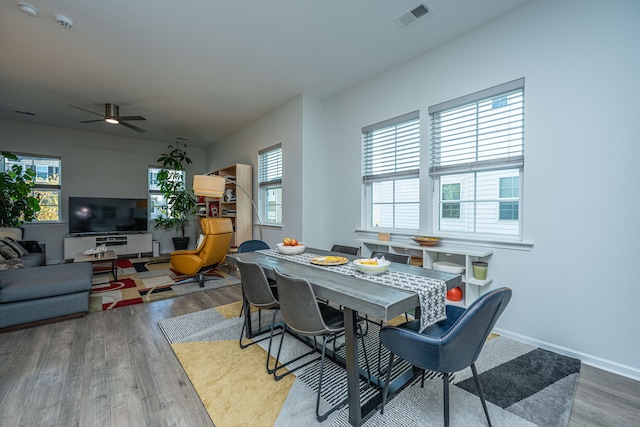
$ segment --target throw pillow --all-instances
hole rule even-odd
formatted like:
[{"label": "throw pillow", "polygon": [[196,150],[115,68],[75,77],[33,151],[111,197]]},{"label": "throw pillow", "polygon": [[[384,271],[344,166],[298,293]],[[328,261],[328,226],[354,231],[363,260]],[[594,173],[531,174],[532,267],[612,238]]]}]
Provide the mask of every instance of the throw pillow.
[{"label": "throw pillow", "polygon": [[42,248],[38,242],[36,241],[19,241],[18,243],[29,253],[41,253],[43,252]]},{"label": "throw pillow", "polygon": [[1,255],[6,259],[11,259],[19,257],[19,254],[10,246],[1,239],[0,240],[0,255]]},{"label": "throw pillow", "polygon": [[5,243],[13,249],[18,255],[18,257],[23,256],[28,254],[28,251],[23,247],[16,241],[13,239],[9,237],[2,237],[4,238],[0,238],[1,241]]},{"label": "throw pillow", "polygon": [[23,231],[21,228],[1,227],[0,228],[0,238],[5,237],[9,237],[16,241],[18,241],[22,239]]},{"label": "throw pillow", "polygon": [[0,271],[4,271],[18,269],[24,268],[24,265],[22,260],[18,258],[14,259],[12,259],[0,262]]}]

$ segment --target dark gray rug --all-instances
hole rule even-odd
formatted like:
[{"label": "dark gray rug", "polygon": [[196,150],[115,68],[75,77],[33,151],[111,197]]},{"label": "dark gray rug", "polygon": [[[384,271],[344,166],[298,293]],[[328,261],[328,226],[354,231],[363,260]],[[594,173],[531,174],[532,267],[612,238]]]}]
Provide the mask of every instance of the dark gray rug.
[{"label": "dark gray rug", "polygon": [[[502,337],[497,337],[487,341],[476,363],[485,394],[493,426],[536,426],[567,427],[580,369],[580,361]],[[384,416],[376,412],[366,421],[365,426],[426,426],[443,424],[442,380],[436,375],[430,375],[423,389],[417,379],[387,404]],[[213,309],[161,321],[160,325],[169,342],[197,342],[223,340],[238,340],[242,318],[226,319]],[[296,372],[296,380],[277,421],[275,426],[318,426],[314,413],[317,385],[318,363]],[[470,369],[455,373],[450,390],[450,414],[452,426],[486,426],[486,421]],[[329,362],[325,367],[325,379],[322,405],[325,409],[345,398],[346,380],[343,368]],[[281,360],[290,360],[307,351],[307,346],[286,335]],[[377,328],[372,324],[366,336],[366,344],[371,364],[376,364]],[[348,408],[344,407],[321,425],[329,426],[348,426]],[[394,367],[394,376],[399,374],[410,367],[405,363]],[[362,393],[362,401],[370,399],[376,390],[371,389]],[[360,354],[360,365],[364,367],[364,357]],[[260,344],[266,349],[267,341]],[[383,351],[383,362],[387,353]]]}]

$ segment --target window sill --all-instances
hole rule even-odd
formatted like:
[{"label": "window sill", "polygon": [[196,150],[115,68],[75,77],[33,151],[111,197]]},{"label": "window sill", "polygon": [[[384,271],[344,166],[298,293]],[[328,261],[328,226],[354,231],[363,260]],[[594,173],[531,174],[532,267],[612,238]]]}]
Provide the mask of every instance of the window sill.
[{"label": "window sill", "polygon": [[[430,234],[433,236],[441,238],[447,244],[463,246],[474,246],[486,248],[503,249],[511,250],[530,251],[533,249],[534,243],[529,241],[501,240],[496,239],[466,238],[454,237],[443,235]],[[391,232],[391,238],[390,242],[403,243],[414,243],[412,239],[417,233],[412,234],[402,233],[395,233]],[[356,234],[362,238],[377,239],[378,231],[372,231],[368,230],[356,229]]]}]

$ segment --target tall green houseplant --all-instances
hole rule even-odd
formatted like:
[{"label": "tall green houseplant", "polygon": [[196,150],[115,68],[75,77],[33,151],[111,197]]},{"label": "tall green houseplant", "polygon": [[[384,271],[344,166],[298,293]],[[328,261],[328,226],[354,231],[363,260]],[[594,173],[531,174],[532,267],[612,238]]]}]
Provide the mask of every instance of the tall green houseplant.
[{"label": "tall green houseplant", "polygon": [[7,227],[20,227],[23,223],[33,221],[40,210],[39,199],[31,195],[35,182],[36,174],[34,170],[28,168],[23,170],[22,166],[18,164],[14,164],[5,171],[5,159],[17,161],[18,157],[10,152],[2,151],[2,165],[0,171],[0,226]]},{"label": "tall green houseplant", "polygon": [[191,219],[195,217],[197,204],[196,198],[192,190],[186,187],[185,178],[183,173],[185,166],[192,163],[185,150],[186,145],[181,149],[179,141],[174,148],[173,144],[168,146],[170,152],[161,154],[161,157],[157,161],[162,163],[163,169],[157,174],[157,181],[160,189],[167,203],[167,207],[160,210],[165,214],[157,218],[155,228],[174,229],[182,234],[180,238],[173,238],[175,249],[185,249],[188,245],[189,237],[185,236],[186,229]]}]

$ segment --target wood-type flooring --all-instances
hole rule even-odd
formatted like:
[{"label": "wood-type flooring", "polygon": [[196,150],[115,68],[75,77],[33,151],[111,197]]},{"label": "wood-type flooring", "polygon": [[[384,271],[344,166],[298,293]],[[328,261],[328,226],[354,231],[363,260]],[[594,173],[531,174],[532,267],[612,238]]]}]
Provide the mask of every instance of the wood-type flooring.
[{"label": "wood-type flooring", "polygon": [[[65,426],[119,426],[177,426],[196,427],[213,425],[199,398],[159,328],[157,321],[237,301],[241,298],[240,284],[219,289],[196,293],[176,298],[89,314],[84,317],[0,334],[0,426]],[[640,382],[623,377],[583,364],[569,426],[625,426],[640,425]]]}]

